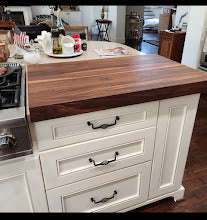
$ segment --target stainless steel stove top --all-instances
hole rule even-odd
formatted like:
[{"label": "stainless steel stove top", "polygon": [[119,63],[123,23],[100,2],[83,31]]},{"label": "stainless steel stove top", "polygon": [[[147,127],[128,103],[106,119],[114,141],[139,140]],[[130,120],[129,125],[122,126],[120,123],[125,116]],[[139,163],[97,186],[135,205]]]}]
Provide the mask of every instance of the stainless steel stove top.
[{"label": "stainless steel stove top", "polygon": [[[17,86],[21,87],[19,88],[19,92],[18,105],[11,107],[0,109],[0,129],[4,127],[5,126],[9,127],[9,124],[19,124],[21,120],[25,118],[25,90],[26,70],[25,65],[22,64],[21,67],[21,73],[20,84]],[[0,64],[0,68],[4,67],[8,65],[13,67],[17,66],[17,67],[21,66],[18,64]],[[5,91],[6,89],[0,85],[0,90],[2,94],[2,90]],[[7,89],[17,89],[15,88],[11,86],[12,87],[7,87]],[[3,101],[1,98],[1,104]],[[2,95],[0,96],[2,97]]]},{"label": "stainless steel stove top", "polygon": [[8,68],[6,72],[0,76],[0,161],[20,156],[26,155],[32,153],[32,143],[28,124],[26,116],[26,66],[23,64],[13,64],[3,63],[5,64],[0,64],[0,68]]}]

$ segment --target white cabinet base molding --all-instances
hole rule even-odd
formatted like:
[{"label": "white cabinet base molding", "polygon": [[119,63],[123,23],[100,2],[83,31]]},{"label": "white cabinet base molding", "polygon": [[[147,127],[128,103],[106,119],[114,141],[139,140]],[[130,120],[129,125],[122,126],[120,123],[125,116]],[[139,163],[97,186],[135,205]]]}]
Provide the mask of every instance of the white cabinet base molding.
[{"label": "white cabinet base molding", "polygon": [[177,191],[166,194],[163,195],[152,199],[148,199],[148,200],[140,204],[138,204],[134,206],[129,207],[119,211],[120,212],[127,212],[138,208],[155,202],[166,198],[173,197],[173,198],[175,202],[181,199],[183,199],[184,195],[184,192],[185,190],[183,186],[181,186]]}]

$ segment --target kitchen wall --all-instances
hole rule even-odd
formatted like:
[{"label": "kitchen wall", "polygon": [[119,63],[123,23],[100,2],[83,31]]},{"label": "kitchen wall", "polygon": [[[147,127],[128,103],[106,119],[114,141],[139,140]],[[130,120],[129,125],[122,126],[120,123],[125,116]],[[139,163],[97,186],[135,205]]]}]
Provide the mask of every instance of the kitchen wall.
[{"label": "kitchen wall", "polygon": [[200,58],[204,43],[205,30],[207,29],[207,6],[203,5],[201,6],[189,6],[188,10],[189,12],[188,18],[187,22],[188,24],[184,46],[183,52],[182,59],[181,63],[187,66],[197,69],[200,63]]},{"label": "kitchen wall", "polygon": [[[89,32],[92,32],[97,33],[98,31],[95,20],[102,18],[100,17],[101,9],[101,5],[79,5],[80,11],[81,14],[77,14],[77,16],[74,15],[77,20],[79,19],[79,23],[75,23],[75,18],[74,21],[70,18],[70,19],[67,18],[67,12],[62,11],[61,14],[62,19],[64,19],[67,23],[68,19],[70,24],[70,25],[75,26],[83,25],[84,26],[88,26],[89,28]],[[125,42],[125,24],[126,6],[115,6],[111,5],[109,6],[108,7],[108,19],[112,21],[112,23],[111,28],[109,33],[111,41],[123,43]],[[31,6],[32,14],[34,16],[40,14],[50,14],[49,6]]]},{"label": "kitchen wall", "polygon": [[82,14],[82,25],[84,26],[88,26],[89,28],[93,20],[93,6],[88,6],[80,5],[79,7]]},{"label": "kitchen wall", "polygon": [[[80,11],[62,11],[61,14],[62,19],[70,25],[73,26],[87,26],[89,27],[89,31],[90,33],[92,29],[97,34],[98,30],[95,20],[100,18],[101,9],[101,5],[79,5]],[[125,23],[126,7],[125,5],[115,6],[112,5],[108,6],[108,10],[109,10],[107,14],[108,19],[112,21],[112,25],[109,34],[111,41],[123,43],[125,42]],[[34,5],[32,6],[23,7],[17,6],[8,6],[8,9],[15,11],[24,11],[25,19],[25,25],[29,25],[32,20],[33,17],[37,15],[50,15],[50,11],[49,6],[45,5]],[[55,14],[56,16],[56,11]]]},{"label": "kitchen wall", "polygon": [[[91,6],[93,5],[79,5],[80,12],[73,11],[73,13],[77,13],[76,19],[79,20],[80,20],[80,16],[81,16],[81,20],[77,26],[86,26],[90,27],[91,25],[95,20],[96,19],[100,18],[100,12],[101,6],[99,5]],[[43,5],[40,5],[36,6],[31,6],[32,14],[33,16],[42,14],[49,15],[50,13],[50,11],[49,6]],[[68,20],[67,15],[67,11],[61,11],[61,17],[67,22]],[[69,21],[70,25],[75,26],[74,23],[73,23]],[[56,12],[55,13],[56,15]],[[80,14],[81,12],[81,15]]]},{"label": "kitchen wall", "polygon": [[79,7],[82,14],[82,25],[84,26],[88,26],[90,31],[90,27],[95,20],[100,18],[100,10],[101,6],[100,5],[94,6],[86,5],[88,6],[82,5],[79,6]]},{"label": "kitchen wall", "polygon": [[163,12],[163,7],[165,6],[161,5],[147,5],[145,6],[150,7],[151,10],[154,15],[154,19],[155,18],[159,19],[160,14],[164,13]]},{"label": "kitchen wall", "polygon": [[37,15],[50,15],[50,11],[49,6],[45,5],[34,5],[36,6],[31,6],[32,15],[33,17]]},{"label": "kitchen wall", "polygon": [[126,8],[126,14],[129,15],[130,15],[131,12],[137,11],[140,16],[143,17],[144,15],[144,6],[142,5],[127,5]]},{"label": "kitchen wall", "polygon": [[111,41],[121,43],[125,43],[125,22],[126,10],[126,6],[109,6],[108,19],[112,21],[110,33],[110,37]]},{"label": "kitchen wall", "polygon": [[163,6],[159,5],[161,6],[151,6],[151,8],[155,16],[155,18],[159,19],[160,14],[164,13],[163,12]]},{"label": "kitchen wall", "polygon": [[126,22],[125,24],[126,16],[126,6],[118,6],[117,9],[117,34],[116,39],[115,41],[119,43],[125,43],[125,28]]},{"label": "kitchen wall", "polygon": [[[82,14],[81,10],[79,11],[77,11],[65,10],[61,11],[61,17],[64,21],[70,25],[77,26],[82,26]],[[33,17],[37,15],[50,15],[50,10],[49,6],[45,5],[37,5],[39,6],[34,5],[36,6],[31,6],[32,14]],[[54,14],[57,15],[57,14],[56,10]]]},{"label": "kitchen wall", "polygon": [[25,23],[25,25],[29,25],[32,19],[32,14],[31,7],[29,6],[9,6],[5,7],[5,10],[16,11],[16,12],[18,11],[23,12]]},{"label": "kitchen wall", "polygon": [[[125,41],[125,24],[126,6],[124,5],[118,5],[120,6],[113,5],[109,5],[108,8],[107,18],[112,21],[112,22],[109,34],[110,40],[114,42],[124,43]],[[89,27],[89,31],[94,31],[94,33],[97,33],[98,29],[97,30],[95,19],[100,19],[101,7],[100,5],[90,6],[85,6],[79,5],[80,9],[82,13],[83,26],[84,25]]]},{"label": "kitchen wall", "polygon": [[183,22],[189,23],[188,22],[189,12],[191,7],[192,6],[177,6],[175,21],[175,25],[178,25],[180,19],[182,15],[184,15],[187,11],[188,13],[185,17],[184,16],[181,22],[180,27],[181,27]]}]

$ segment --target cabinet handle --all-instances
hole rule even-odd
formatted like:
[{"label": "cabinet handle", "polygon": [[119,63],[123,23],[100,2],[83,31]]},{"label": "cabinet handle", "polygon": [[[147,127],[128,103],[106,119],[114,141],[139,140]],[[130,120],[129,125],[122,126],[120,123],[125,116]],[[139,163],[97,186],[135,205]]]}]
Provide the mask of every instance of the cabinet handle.
[{"label": "cabinet handle", "polygon": [[117,154],[118,156],[119,154],[117,150],[115,153],[115,158],[113,160],[107,161],[107,160],[100,162],[102,163],[96,164],[95,161],[91,158],[89,158],[89,162],[92,163],[93,161],[94,166],[105,165],[106,165],[112,162],[116,161]]},{"label": "cabinet handle", "polygon": [[114,197],[117,193],[117,192],[115,189],[114,192],[112,196],[108,198],[104,198],[99,201],[95,201],[95,199],[93,198],[91,198],[91,202],[94,202],[96,204],[100,203],[104,203],[113,198],[114,198]]},{"label": "cabinet handle", "polygon": [[118,119],[119,120],[120,119],[118,115],[117,117],[116,115],[115,122],[111,124],[103,124],[97,127],[94,127],[93,123],[92,123],[89,121],[87,122],[88,126],[92,126],[93,129],[99,129],[100,128],[105,129],[111,126],[117,125],[116,124]]}]

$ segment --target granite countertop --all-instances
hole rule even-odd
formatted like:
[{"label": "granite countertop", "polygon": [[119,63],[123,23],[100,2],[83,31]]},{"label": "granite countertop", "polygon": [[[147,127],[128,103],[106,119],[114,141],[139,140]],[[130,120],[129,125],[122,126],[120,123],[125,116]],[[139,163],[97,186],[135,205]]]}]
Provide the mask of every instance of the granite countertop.
[{"label": "granite countertop", "polygon": [[[68,62],[84,60],[98,59],[102,59],[111,58],[111,56],[108,56],[100,57],[95,50],[96,49],[111,49],[117,47],[122,47],[128,51],[131,52],[132,55],[146,55],[143,53],[139,52],[139,51],[132,48],[123,44],[118,43],[114,42],[100,41],[87,41],[87,51],[84,51],[82,55],[76,57],[68,58],[58,58],[50,57],[47,55],[43,53],[41,53],[41,59],[39,63],[39,64],[52,63]],[[12,62],[25,63],[24,59],[20,59],[10,58],[9,57],[8,62]],[[16,50],[15,49],[15,45],[13,44],[9,44],[9,49],[11,54],[14,54]]]}]

